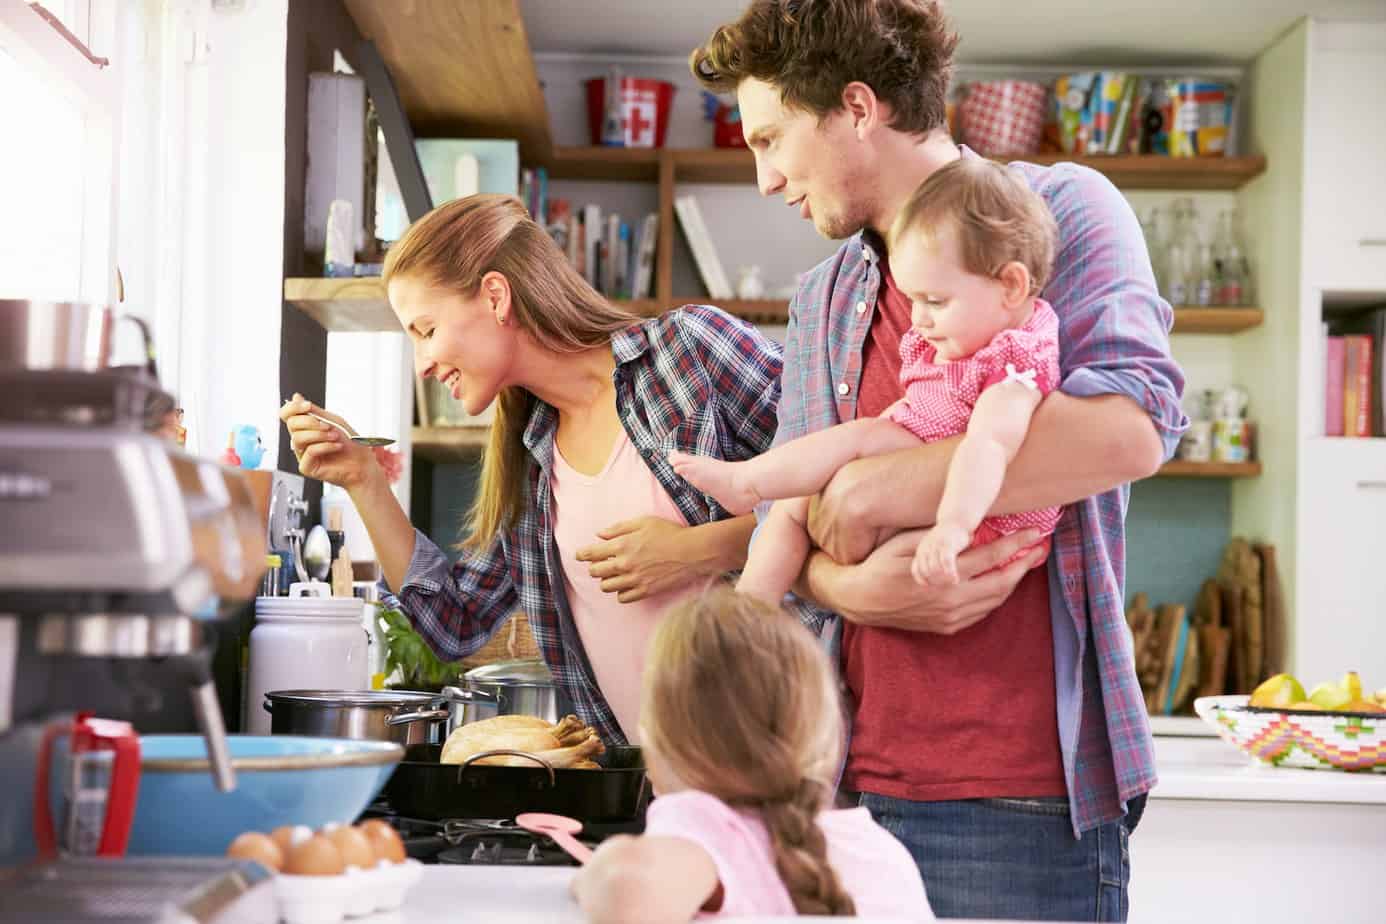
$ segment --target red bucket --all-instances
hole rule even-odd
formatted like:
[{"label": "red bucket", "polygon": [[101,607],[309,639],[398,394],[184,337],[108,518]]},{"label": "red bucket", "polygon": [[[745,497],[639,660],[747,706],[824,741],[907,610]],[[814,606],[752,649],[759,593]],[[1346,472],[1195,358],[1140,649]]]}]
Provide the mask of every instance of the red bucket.
[{"label": "red bucket", "polygon": [[[664,146],[675,87],[672,83],[660,80],[623,77],[618,82],[625,147],[659,148]],[[597,78],[586,81],[588,117],[592,145],[602,145],[602,125],[606,99],[606,78]]]}]

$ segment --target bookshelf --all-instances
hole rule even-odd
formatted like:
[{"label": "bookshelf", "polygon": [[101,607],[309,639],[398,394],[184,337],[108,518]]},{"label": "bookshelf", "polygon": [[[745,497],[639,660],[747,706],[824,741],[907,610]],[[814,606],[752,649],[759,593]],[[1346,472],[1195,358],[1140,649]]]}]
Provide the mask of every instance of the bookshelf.
[{"label": "bookshelf", "polygon": [[1259,477],[1262,473],[1262,464],[1258,461],[1240,463],[1218,462],[1196,462],[1176,459],[1165,463],[1154,477],[1169,478],[1216,478],[1227,479]]},{"label": "bookshelf", "polygon": [[[302,310],[329,331],[356,332],[401,332],[398,323],[388,304],[384,287],[379,277],[350,278],[287,278],[284,285],[284,299]],[[1233,334],[1259,326],[1265,320],[1262,308],[1175,307],[1174,332],[1196,334]],[[750,300],[722,300],[717,306],[751,323],[770,325],[784,325],[788,318],[788,302],[782,299]],[[711,301],[706,295],[696,294],[622,302],[641,315],[651,316],[663,310],[685,304],[705,304]]]}]

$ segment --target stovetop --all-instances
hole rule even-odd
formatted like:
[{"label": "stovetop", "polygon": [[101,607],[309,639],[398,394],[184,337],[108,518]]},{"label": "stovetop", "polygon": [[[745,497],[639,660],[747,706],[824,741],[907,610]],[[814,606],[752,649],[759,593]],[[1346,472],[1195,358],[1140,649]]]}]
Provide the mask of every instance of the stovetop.
[{"label": "stovetop", "polygon": [[[531,866],[552,866],[577,865],[576,861],[547,837],[519,828],[512,819],[452,819],[441,821],[403,817],[393,812],[387,803],[379,801],[366,809],[361,818],[380,818],[390,824],[401,836],[408,856],[428,864]],[[643,831],[643,818],[626,822],[608,823],[585,823],[578,839],[593,848],[608,837],[620,833],[638,834]]]}]

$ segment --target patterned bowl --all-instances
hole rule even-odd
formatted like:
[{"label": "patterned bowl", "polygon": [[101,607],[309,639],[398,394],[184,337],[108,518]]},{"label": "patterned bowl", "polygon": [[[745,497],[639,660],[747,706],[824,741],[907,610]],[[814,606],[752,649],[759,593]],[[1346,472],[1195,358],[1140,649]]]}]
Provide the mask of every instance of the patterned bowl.
[{"label": "patterned bowl", "polygon": [[1194,704],[1195,711],[1216,730],[1219,736],[1257,760],[1273,765],[1317,769],[1386,772],[1386,713],[1380,714],[1278,710],[1248,707],[1248,695],[1224,695],[1198,698]]}]

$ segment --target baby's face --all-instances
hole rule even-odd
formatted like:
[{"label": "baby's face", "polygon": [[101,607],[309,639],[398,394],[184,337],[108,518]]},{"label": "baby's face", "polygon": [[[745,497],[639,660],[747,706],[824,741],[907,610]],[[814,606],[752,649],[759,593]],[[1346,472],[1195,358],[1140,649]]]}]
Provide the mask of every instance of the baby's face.
[{"label": "baby's face", "polygon": [[998,280],[969,273],[963,266],[952,231],[930,236],[910,233],[904,235],[890,255],[890,268],[897,285],[911,300],[913,326],[937,351],[939,361],[952,361],[971,356],[987,344],[1001,331],[1014,325],[1014,317],[1005,305],[1004,287]]}]

